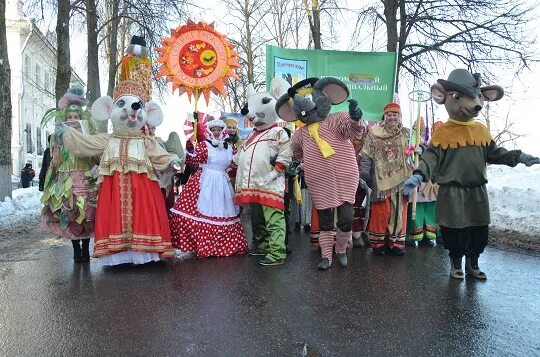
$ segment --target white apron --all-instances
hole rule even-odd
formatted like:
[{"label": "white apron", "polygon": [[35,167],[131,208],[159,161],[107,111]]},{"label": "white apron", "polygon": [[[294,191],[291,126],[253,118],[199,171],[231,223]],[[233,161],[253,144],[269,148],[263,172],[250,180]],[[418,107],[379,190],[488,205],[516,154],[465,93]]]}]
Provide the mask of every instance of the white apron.
[{"label": "white apron", "polygon": [[207,163],[199,165],[202,169],[200,184],[200,191],[197,203],[197,210],[204,215],[214,217],[236,217],[239,213],[239,207],[234,204],[234,190],[229,180],[229,175],[224,171],[229,167],[232,160],[232,147],[229,145],[227,149],[214,147],[207,142],[208,154]]}]

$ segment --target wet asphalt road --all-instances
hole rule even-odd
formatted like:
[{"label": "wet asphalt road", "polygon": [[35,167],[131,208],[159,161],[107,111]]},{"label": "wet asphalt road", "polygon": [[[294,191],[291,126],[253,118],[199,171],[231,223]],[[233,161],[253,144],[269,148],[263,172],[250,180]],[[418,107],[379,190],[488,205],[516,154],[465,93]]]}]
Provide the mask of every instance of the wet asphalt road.
[{"label": "wet asphalt road", "polygon": [[408,248],[406,257],[373,257],[366,248],[352,250],[348,269],[335,266],[328,272],[317,272],[318,252],[310,250],[307,236],[297,234],[290,239],[293,252],[285,265],[277,267],[260,267],[254,257],[211,258],[204,260],[173,261],[136,266],[100,268],[93,262],[81,265],[71,262],[71,246],[45,239],[32,253],[0,260],[0,356],[328,356],[504,356],[540,356],[540,258],[491,248],[481,256],[480,264],[488,275],[488,281],[482,282],[470,279],[460,282],[449,278],[447,256],[442,248]]}]

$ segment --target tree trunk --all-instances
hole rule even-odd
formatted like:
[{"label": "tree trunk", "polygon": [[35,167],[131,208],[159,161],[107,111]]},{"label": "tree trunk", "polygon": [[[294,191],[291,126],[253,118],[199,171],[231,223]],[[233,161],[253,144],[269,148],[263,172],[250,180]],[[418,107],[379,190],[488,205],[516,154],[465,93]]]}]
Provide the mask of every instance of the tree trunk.
[{"label": "tree trunk", "polygon": [[5,197],[11,197],[12,188],[11,183],[12,162],[11,161],[11,139],[12,131],[11,124],[12,114],[11,99],[10,76],[10,68],[7,48],[6,25],[5,13],[6,7],[5,0],[0,0],[0,104],[0,194],[0,202],[4,201]]},{"label": "tree trunk", "polygon": [[87,91],[86,95],[90,106],[98,98],[101,96],[100,90],[99,71],[99,56],[98,45],[97,22],[97,16],[95,0],[86,0],[87,28],[88,56],[87,81]]},{"label": "tree trunk", "polygon": [[254,71],[253,50],[252,45],[253,47],[252,34],[250,24],[249,1],[245,0],[244,3],[244,15],[246,34],[246,42],[245,46],[246,50],[247,68],[246,70],[248,83],[252,83],[255,85]]},{"label": "tree trunk", "polygon": [[321,35],[320,22],[320,10],[318,0],[312,0],[313,12],[312,10],[313,18],[313,27],[312,31],[313,33],[314,49],[322,49]]},{"label": "tree trunk", "polygon": [[70,6],[70,0],[58,0],[58,10],[56,30],[57,40],[57,64],[55,88],[56,103],[58,102],[67,91],[70,85],[71,76],[70,53],[70,30],[69,26]]},{"label": "tree trunk", "polygon": [[311,8],[308,4],[308,0],[304,0],[304,5],[307,15],[310,28],[310,34],[314,44],[314,49],[322,49],[321,42],[320,19],[320,11],[319,4],[318,0],[311,0]]},{"label": "tree trunk", "polygon": [[114,0],[112,6],[112,10],[111,14],[112,18],[110,29],[108,36],[109,40],[109,63],[108,80],[108,84],[107,95],[112,96],[116,81],[116,77],[118,66],[118,46],[119,12],[119,0]]},{"label": "tree trunk", "polygon": [[[400,57],[400,54],[402,50],[401,45],[398,50],[398,43],[399,39],[398,28],[397,12],[399,7],[399,0],[384,0],[384,14],[386,23],[387,35],[387,52],[395,52],[399,51],[398,56],[398,61],[395,82],[396,83],[395,88],[397,92],[398,86],[398,74],[400,65],[399,61]],[[403,4],[403,12],[404,10],[405,2],[401,1]],[[400,13],[403,17],[403,13],[400,8]]]}]

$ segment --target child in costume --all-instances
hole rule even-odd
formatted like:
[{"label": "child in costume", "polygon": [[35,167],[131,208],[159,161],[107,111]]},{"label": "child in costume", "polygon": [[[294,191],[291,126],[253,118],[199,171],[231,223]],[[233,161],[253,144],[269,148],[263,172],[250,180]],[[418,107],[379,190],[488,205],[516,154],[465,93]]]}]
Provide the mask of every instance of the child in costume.
[{"label": "child in costume", "polygon": [[466,256],[466,274],[478,279],[486,279],[486,274],[480,270],[478,260],[488,241],[488,226],[490,222],[489,202],[487,190],[486,164],[501,164],[512,166],[522,163],[528,166],[539,164],[540,160],[519,150],[508,150],[497,146],[487,128],[475,119],[483,107],[485,101],[495,101],[503,98],[504,92],[500,86],[493,85],[482,87],[480,73],[473,74],[465,69],[456,69],[451,72],[447,80],[439,79],[431,88],[432,97],[439,104],[444,104],[450,119],[436,130],[426,151],[422,154],[419,166],[407,180],[404,185],[404,193],[409,194],[423,181],[433,179],[441,186],[438,193],[436,219],[441,228],[444,246],[449,252],[451,267],[450,276],[457,279],[463,279],[462,258]]},{"label": "child in costume", "polygon": [[189,179],[171,211],[171,231],[174,243],[182,252],[195,252],[198,258],[213,256],[223,257],[238,254],[246,254],[248,250],[247,242],[240,219],[240,208],[234,204],[234,191],[226,171],[230,167],[233,156],[233,147],[222,139],[222,133],[226,125],[223,121],[214,119],[207,122],[208,139],[198,142],[194,153],[187,156],[187,163],[197,163],[199,168]]},{"label": "child in costume", "polygon": [[303,168],[308,190],[317,211],[320,228],[319,240],[322,258],[317,268],[321,270],[327,270],[331,267],[334,243],[334,215],[337,211],[337,228],[335,248],[338,261],[342,267],[348,265],[346,253],[347,245],[352,236],[353,208],[358,181],[358,172],[355,153],[351,140],[364,136],[366,125],[361,119],[363,113],[355,100],[349,100],[349,113],[338,113],[330,114],[331,105],[344,102],[349,97],[349,91],[346,85],[337,78],[326,77],[321,79],[309,78],[299,82],[289,89],[287,93],[281,97],[276,105],[276,110],[281,118],[287,121],[301,120],[305,125],[297,129],[293,136],[291,145],[294,162],[303,162]]},{"label": "child in costume", "polygon": [[[225,132],[227,135],[226,141],[234,148],[235,154],[243,142],[239,134],[238,124],[238,120],[234,118],[227,118],[226,116],[222,116],[220,119],[225,123],[226,127]],[[236,172],[235,168],[232,167],[228,169],[228,174],[231,181],[233,187],[235,186]]]},{"label": "child in costume", "polygon": [[276,124],[277,116],[275,109],[276,99],[287,90],[288,86],[287,82],[280,78],[274,78],[271,83],[269,92],[256,93],[252,84],[248,85],[247,96],[248,102],[241,112],[254,126],[254,130],[247,140],[243,143],[234,158],[234,162],[237,166],[235,203],[240,204],[250,204],[252,227],[257,248],[251,250],[250,255],[260,256],[259,265],[270,266],[283,264],[286,259],[284,201],[285,184],[284,171],[291,161],[290,142],[289,137],[285,130]]},{"label": "child in costume", "polygon": [[63,141],[66,147],[77,157],[91,157],[101,155],[98,184],[100,183],[96,213],[94,255],[100,265],[114,265],[126,263],[141,264],[167,258],[174,258],[170,237],[169,224],[157,176],[155,171],[167,171],[181,166],[183,160],[174,155],[167,153],[154,138],[141,134],[141,128],[148,123],[154,126],[159,125],[164,118],[160,108],[154,101],[148,101],[148,95],[139,83],[132,81],[123,81],[118,84],[113,93],[113,98],[106,96],[97,99],[92,106],[92,117],[104,121],[110,119],[113,125],[113,134],[84,135],[70,127],[64,127]]},{"label": "child in costume", "polygon": [[[417,245],[435,247],[439,228],[435,220],[437,195],[439,186],[431,180],[427,182],[423,182],[420,186],[417,192],[415,218],[413,219],[410,213],[413,203],[409,203],[408,221],[407,228],[406,245],[411,246]],[[420,118],[420,144],[424,148],[427,141],[426,135],[427,131],[423,118]],[[416,120],[412,128],[416,128],[418,124]]]},{"label": "child in costume", "polygon": [[[94,232],[94,225],[97,189],[95,165],[98,163],[98,159],[90,157],[78,157],[64,145],[60,132],[56,131],[50,138],[51,159],[43,181],[43,195],[40,200],[44,205],[41,214],[41,223],[44,228],[63,237],[71,240],[73,248],[73,258],[75,262],[90,262],[89,248],[90,240]],[[71,127],[75,131],[91,135],[97,133],[97,127],[84,107],[88,102],[83,96],[83,89],[79,87],[73,87],[58,101],[58,108],[49,110],[45,115],[41,124],[44,125],[53,120],[58,124],[63,123]]]},{"label": "child in costume", "polygon": [[409,177],[411,170],[407,162],[408,130],[402,126],[402,120],[400,106],[396,103],[390,103],[384,107],[383,120],[381,124],[370,128],[361,151],[361,170],[360,177],[372,190],[370,200],[371,210],[369,224],[369,239],[374,255],[383,255],[387,253],[398,257],[404,254],[404,248],[407,218],[407,199],[400,190],[402,182]]}]

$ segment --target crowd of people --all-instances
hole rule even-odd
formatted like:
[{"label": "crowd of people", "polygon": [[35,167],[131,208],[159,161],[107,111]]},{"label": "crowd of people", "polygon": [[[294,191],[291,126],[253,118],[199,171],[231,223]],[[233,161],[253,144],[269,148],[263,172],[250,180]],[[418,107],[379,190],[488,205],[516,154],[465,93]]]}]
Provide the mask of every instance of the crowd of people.
[{"label": "crowd of people", "polygon": [[[350,96],[346,85],[336,78],[309,78],[291,87],[278,78],[272,81],[270,92],[257,92],[250,86],[242,113],[255,129],[245,141],[239,137],[238,120],[231,118],[210,118],[198,140],[193,136],[183,147],[174,136],[165,142],[154,135],[155,127],[161,123],[162,114],[137,83],[127,80],[118,84],[113,98],[101,97],[88,113],[81,89],[70,90],[44,118],[43,124],[54,119],[57,130],[49,139],[50,149],[44,158],[43,193],[41,222],[45,228],[72,241],[74,262],[89,262],[89,240],[95,236],[94,255],[101,265],[139,264],[186,254],[199,258],[247,255],[259,256],[259,264],[265,266],[281,265],[287,260],[289,234],[302,229],[309,233],[312,246],[320,249],[321,259],[317,266],[321,270],[332,268],[334,254],[340,266],[348,266],[347,248],[369,245],[374,255],[403,256],[405,245],[435,246],[438,240],[450,250],[452,278],[462,279],[461,258],[467,256],[467,273],[479,279],[487,277],[478,267],[478,257],[487,243],[487,224],[484,218],[477,226],[471,211],[465,226],[452,224],[459,218],[439,219],[443,213],[436,209],[440,185],[447,199],[443,207],[456,198],[448,191],[457,185],[468,191],[470,178],[455,181],[457,167],[446,164],[449,149],[468,150],[470,135],[483,135],[484,142],[471,142],[486,151],[488,162],[512,165],[519,163],[536,164],[539,160],[518,150],[509,151],[496,147],[488,133],[463,134],[463,146],[435,146],[449,125],[437,125],[431,142],[419,140],[411,146],[409,129],[404,127],[400,105],[392,102],[383,107],[381,121],[375,124],[364,121],[357,101],[349,100],[349,112],[330,113],[331,105],[343,102]],[[475,184],[485,187],[485,158],[477,155],[478,162],[468,170],[484,170]],[[98,134],[95,120],[112,120],[113,134]],[[245,208],[252,225],[249,231],[243,225],[241,214]],[[451,118],[450,123],[462,131],[472,129]],[[278,117],[291,123],[288,129],[277,125]],[[450,87],[445,80],[443,90],[456,91],[456,79]],[[420,156],[420,165],[410,158]],[[469,202],[469,211],[478,203]],[[426,132],[416,138],[427,138]],[[414,127],[424,129],[422,123]]]}]

